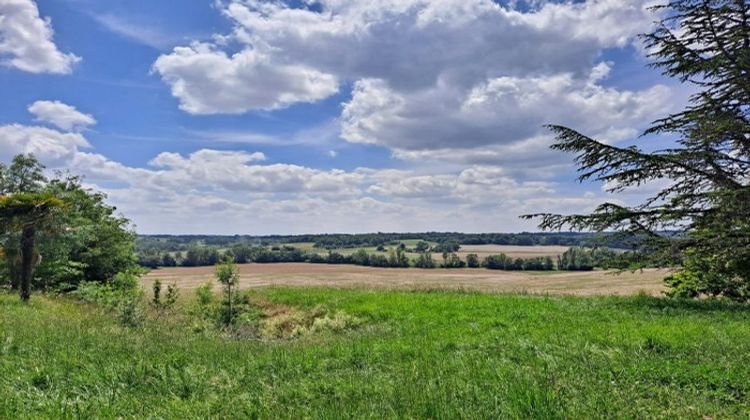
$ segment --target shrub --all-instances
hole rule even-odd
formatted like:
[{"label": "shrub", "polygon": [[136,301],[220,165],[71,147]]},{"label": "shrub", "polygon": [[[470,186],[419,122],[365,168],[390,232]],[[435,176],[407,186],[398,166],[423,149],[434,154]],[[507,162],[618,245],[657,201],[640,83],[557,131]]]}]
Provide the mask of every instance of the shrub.
[{"label": "shrub", "polygon": [[169,309],[173,308],[177,300],[179,291],[174,283],[167,286],[167,292],[164,299],[161,298],[162,283],[160,279],[155,279],[153,286],[153,295],[151,303],[154,308],[159,311],[169,310]]},{"label": "shrub", "polygon": [[135,274],[129,273],[118,273],[111,282],[107,283],[92,282],[86,281],[79,283],[78,288],[71,293],[72,296],[87,302],[96,304],[115,311],[121,323],[127,326],[136,327],[141,325],[144,317],[142,302],[143,292],[139,285],[138,278]]},{"label": "shrub", "polygon": [[461,268],[465,266],[465,262],[461,260],[459,256],[453,252],[449,253],[445,251],[442,256],[443,258],[443,262],[441,266],[443,268]]},{"label": "shrub", "polygon": [[424,253],[420,253],[413,265],[418,268],[426,268],[428,269],[435,268],[435,264],[430,253],[426,252],[422,252]]}]

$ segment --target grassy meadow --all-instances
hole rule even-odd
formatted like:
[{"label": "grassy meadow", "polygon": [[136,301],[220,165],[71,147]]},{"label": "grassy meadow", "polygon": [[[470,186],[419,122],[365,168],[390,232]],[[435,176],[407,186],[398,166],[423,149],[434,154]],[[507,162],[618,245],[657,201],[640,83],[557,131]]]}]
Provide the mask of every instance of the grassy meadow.
[{"label": "grassy meadow", "polygon": [[242,338],[197,331],[188,313],[193,297],[185,292],[176,310],[159,315],[151,313],[142,327],[122,327],[113,315],[97,307],[64,298],[34,296],[29,306],[21,303],[16,296],[0,295],[0,418],[196,418],[203,417],[320,418],[583,418],[638,417],[736,418],[750,416],[750,307],[707,301],[681,302],[643,296],[625,297],[562,297],[444,292],[373,291],[342,289],[265,288],[249,291],[252,301],[264,308],[265,317],[325,311],[358,320],[345,328],[313,329],[294,338]]}]

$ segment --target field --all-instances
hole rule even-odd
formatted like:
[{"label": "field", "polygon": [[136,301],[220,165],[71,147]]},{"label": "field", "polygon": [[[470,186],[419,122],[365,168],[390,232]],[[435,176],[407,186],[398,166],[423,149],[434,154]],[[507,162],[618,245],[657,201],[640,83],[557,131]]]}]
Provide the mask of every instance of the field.
[{"label": "field", "polygon": [[[539,293],[582,295],[630,295],[642,292],[657,296],[663,289],[662,279],[667,273],[662,270],[645,270],[641,272],[616,274],[602,271],[580,272],[531,272],[478,269],[447,269],[383,268],[343,265],[296,263],[274,264],[240,264],[241,279],[240,284],[242,288],[254,288],[272,286],[291,286],[353,288],[400,290],[463,290],[467,291]],[[213,282],[214,267],[179,267],[153,270],[145,277],[147,284],[157,277],[166,283],[176,283],[180,288],[191,289],[207,282]]]},{"label": "field", "polygon": [[[647,297],[578,297],[520,296],[450,292],[413,292],[302,288],[253,289],[251,299],[291,311],[319,308],[348,314],[362,321],[356,328],[316,333],[285,340],[238,339],[195,332],[185,311],[150,318],[142,328],[122,327],[110,312],[62,298],[35,296],[30,305],[21,304],[16,296],[0,295],[0,418],[543,418],[746,418],[750,413],[750,308],[715,302],[683,302]],[[183,305],[189,305],[190,295],[185,292]]]},{"label": "field", "polygon": [[[546,256],[555,257],[565,252],[570,247],[566,246],[526,246],[504,245],[462,245],[457,253],[461,258],[465,260],[466,256],[471,253],[477,254],[480,260],[489,255],[503,253],[513,258],[523,258],[544,257]],[[324,254],[329,250],[313,247],[314,243],[308,242],[286,243],[285,245],[308,251],[316,251]],[[334,251],[346,255],[353,253],[359,249],[363,249],[370,253],[378,253],[376,247],[355,247],[353,248],[345,248],[335,249]],[[408,248],[413,248],[419,240],[406,240],[402,241]],[[433,260],[440,261],[442,257],[442,253],[432,253]],[[419,254],[411,252],[406,254],[411,258],[416,258]],[[386,251],[382,252],[385,256],[393,246],[386,246]],[[427,242],[431,247],[437,244],[433,242]]]}]

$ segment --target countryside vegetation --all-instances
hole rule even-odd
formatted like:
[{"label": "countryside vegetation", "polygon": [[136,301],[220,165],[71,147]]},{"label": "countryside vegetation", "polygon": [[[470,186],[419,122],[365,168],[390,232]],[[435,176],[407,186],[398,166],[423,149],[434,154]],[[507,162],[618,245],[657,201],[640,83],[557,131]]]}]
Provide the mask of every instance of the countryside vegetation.
[{"label": "countryside vegetation", "polygon": [[[530,214],[544,231],[532,233],[391,233],[276,236],[139,236],[128,219],[74,174],[49,172],[33,154],[19,154],[0,168],[0,418],[613,418],[746,418],[750,413],[750,4],[740,0],[673,0],[654,8],[665,17],[653,32],[641,36],[653,66],[694,90],[687,108],[656,121],[645,133],[673,136],[670,148],[618,147],[565,126],[550,125],[557,139],[552,148],[573,155],[582,180],[602,181],[612,193],[651,184],[661,186],[653,196],[634,206],[603,202],[592,214]],[[246,287],[243,273],[267,263],[289,266],[325,264],[409,277],[448,275],[471,279],[493,271],[524,272],[539,279],[542,289],[520,289],[522,293],[491,293],[430,285],[413,289],[383,290],[367,287],[292,287],[277,278],[259,287]],[[599,275],[613,286],[598,296],[565,296],[543,287],[545,277],[563,273],[570,282]],[[621,280],[615,273],[661,275],[665,292],[610,296]],[[206,272],[199,285],[185,286],[192,269]]]}]

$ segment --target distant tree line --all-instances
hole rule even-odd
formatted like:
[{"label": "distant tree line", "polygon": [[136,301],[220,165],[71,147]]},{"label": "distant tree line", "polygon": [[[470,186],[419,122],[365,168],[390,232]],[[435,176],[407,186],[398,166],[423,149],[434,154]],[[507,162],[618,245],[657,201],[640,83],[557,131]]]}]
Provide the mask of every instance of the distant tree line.
[{"label": "distant tree line", "polygon": [[457,252],[459,245],[498,245],[603,247],[625,249],[634,249],[641,240],[636,236],[630,236],[573,232],[480,233],[436,232],[423,232],[421,233],[393,233],[282,235],[259,236],[241,235],[139,235],[136,242],[136,249],[139,254],[185,251],[195,247],[211,247],[225,249],[240,245],[272,247],[290,243],[313,243],[315,248],[324,249],[363,248],[372,247],[384,249],[411,240],[419,240],[413,252],[425,252],[430,243],[436,244],[431,247],[434,252]]},{"label": "distant tree line", "polygon": [[634,253],[595,248],[572,247],[556,258],[550,257],[514,258],[502,253],[490,255],[481,260],[477,254],[469,254],[463,259],[455,252],[442,252],[442,259],[433,259],[433,252],[425,251],[417,253],[416,257],[410,258],[407,254],[408,249],[402,244],[384,251],[371,253],[364,249],[358,249],[350,254],[346,254],[332,250],[324,252],[313,250],[306,251],[288,245],[267,247],[263,246],[237,245],[223,250],[209,246],[193,247],[184,252],[166,253],[158,252],[139,256],[138,262],[143,266],[151,268],[181,266],[185,267],[204,266],[211,266],[229,258],[238,263],[283,263],[350,264],[364,266],[398,268],[482,268],[497,270],[549,271],[554,270],[577,271],[585,271],[597,268],[628,268],[638,256]]}]

